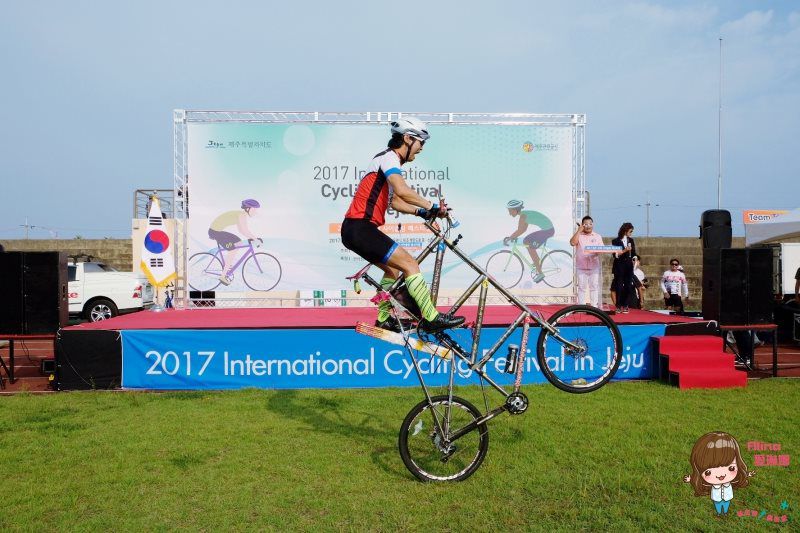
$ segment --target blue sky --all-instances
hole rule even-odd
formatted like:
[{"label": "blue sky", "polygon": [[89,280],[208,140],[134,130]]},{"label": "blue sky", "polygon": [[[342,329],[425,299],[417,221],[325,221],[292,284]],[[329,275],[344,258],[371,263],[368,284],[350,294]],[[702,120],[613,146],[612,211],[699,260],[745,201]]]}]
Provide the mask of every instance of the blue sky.
[{"label": "blue sky", "polygon": [[800,2],[778,1],[671,2],[521,1],[498,2],[265,2],[143,1],[131,3],[30,1],[6,4],[0,24],[0,162],[0,239],[23,238],[27,216],[31,237],[129,238],[134,189],[172,188],[172,109],[403,111],[471,111],[587,114],[587,180],[597,227],[605,235],[614,234],[622,221],[632,221],[640,236],[646,232],[645,202],[651,200],[650,227],[651,235],[696,236],[701,211],[717,207],[717,145],[719,37],[723,39],[723,207],[732,210],[735,234],[742,234],[742,208],[797,208],[800,185]]}]

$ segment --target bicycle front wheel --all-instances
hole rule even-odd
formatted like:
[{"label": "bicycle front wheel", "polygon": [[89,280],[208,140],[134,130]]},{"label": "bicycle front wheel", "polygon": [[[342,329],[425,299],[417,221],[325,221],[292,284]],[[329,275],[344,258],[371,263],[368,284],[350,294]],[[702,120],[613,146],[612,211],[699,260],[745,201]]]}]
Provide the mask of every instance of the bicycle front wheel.
[{"label": "bicycle front wheel", "polygon": [[491,276],[504,288],[509,289],[517,285],[521,280],[524,270],[524,266],[521,259],[510,251],[504,250],[491,255],[486,264],[486,271]]},{"label": "bicycle front wheel", "polygon": [[537,356],[540,368],[547,379],[556,387],[569,393],[581,393],[590,392],[601,387],[613,377],[620,363],[622,348],[622,339],[618,328],[606,313],[592,306],[578,305],[563,308],[549,318],[548,322],[555,330],[554,334],[543,328],[539,336],[537,346]]},{"label": "bicycle front wheel", "polygon": [[262,252],[254,253],[254,254],[246,260],[242,268],[242,277],[245,283],[250,289],[258,291],[268,291],[274,288],[280,281],[282,272],[280,264],[276,258],[270,254]]},{"label": "bicycle front wheel", "polygon": [[223,271],[223,266],[221,260],[214,254],[206,252],[193,254],[189,259],[187,265],[189,287],[193,290],[200,291],[212,291],[221,283],[219,277]]},{"label": "bicycle front wheel", "polygon": [[[543,282],[553,288],[564,288],[572,284],[573,280],[573,270],[572,255],[568,252],[564,250],[552,250],[543,256],[541,260],[542,273],[545,275]],[[535,275],[535,271],[532,271],[532,275]]]},{"label": "bicycle front wheel", "polygon": [[412,474],[422,481],[461,481],[473,474],[481,464],[488,450],[488,428],[486,424],[482,424],[451,443],[449,438],[458,430],[480,418],[481,414],[476,407],[462,398],[441,395],[431,397],[431,404],[425,399],[410,410],[401,426],[399,437],[399,451],[404,464]]}]

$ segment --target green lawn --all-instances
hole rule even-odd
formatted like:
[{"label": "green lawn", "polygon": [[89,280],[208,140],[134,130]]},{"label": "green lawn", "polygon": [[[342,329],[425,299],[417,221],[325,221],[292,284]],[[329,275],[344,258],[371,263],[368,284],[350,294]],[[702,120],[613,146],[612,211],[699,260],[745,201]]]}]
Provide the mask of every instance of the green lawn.
[{"label": "green lawn", "polygon": [[[339,530],[444,531],[573,530],[638,531],[792,529],[800,518],[800,479],[797,464],[800,459],[800,380],[773,379],[749,382],[747,389],[681,391],[654,382],[613,383],[590,395],[569,395],[547,385],[528,387],[532,407],[522,417],[501,416],[490,423],[490,451],[482,467],[467,481],[455,484],[427,484],[416,481],[403,465],[397,451],[397,431],[407,411],[422,398],[419,389],[196,392],[188,393],[129,393],[95,392],[13,396],[0,399],[0,444],[4,473],[0,487],[0,531],[29,530]],[[695,439],[710,430],[728,431],[738,439],[750,469],[755,451],[747,451],[747,441],[779,443],[792,460],[789,467],[759,467],[750,487],[736,491],[729,516],[716,519],[710,498],[697,498],[680,478],[689,472],[688,457]],[[780,525],[735,514],[743,508],[788,515],[790,522]],[[469,388],[459,392],[481,407],[480,390]],[[779,509],[782,499],[791,505],[786,511]]]}]

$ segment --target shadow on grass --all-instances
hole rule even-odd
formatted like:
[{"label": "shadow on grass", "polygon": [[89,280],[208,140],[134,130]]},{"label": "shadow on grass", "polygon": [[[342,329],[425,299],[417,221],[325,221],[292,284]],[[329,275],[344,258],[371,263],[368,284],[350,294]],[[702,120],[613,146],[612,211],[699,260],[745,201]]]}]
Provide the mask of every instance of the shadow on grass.
[{"label": "shadow on grass", "polygon": [[[300,396],[296,390],[279,390],[274,392],[267,401],[267,409],[277,415],[303,423],[315,432],[342,436],[354,441],[354,445],[365,445],[371,448],[370,456],[373,462],[384,471],[397,477],[406,477],[406,471],[402,466],[396,446],[397,433],[387,427],[391,422],[384,419],[376,412],[358,412],[349,408],[347,401],[326,396],[310,396],[306,393]],[[396,423],[399,430],[400,421]]]},{"label": "shadow on grass", "polygon": [[187,470],[192,467],[206,463],[206,458],[200,455],[187,452],[183,452],[172,456],[167,460],[173,465],[181,470]]},{"label": "shadow on grass", "polygon": [[0,425],[0,434],[15,431],[35,431],[39,433],[53,434],[61,436],[69,436],[74,432],[86,429],[88,425],[68,419],[79,411],[72,408],[57,408],[50,411],[46,411],[26,412],[17,414],[10,424]]}]

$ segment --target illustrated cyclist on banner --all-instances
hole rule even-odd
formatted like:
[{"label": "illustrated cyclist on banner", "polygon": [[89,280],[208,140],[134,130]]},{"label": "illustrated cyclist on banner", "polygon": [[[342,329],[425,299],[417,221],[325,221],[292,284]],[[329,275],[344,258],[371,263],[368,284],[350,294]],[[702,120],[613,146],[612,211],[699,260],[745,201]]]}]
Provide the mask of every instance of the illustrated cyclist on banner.
[{"label": "illustrated cyclist on banner", "polygon": [[224,251],[222,255],[224,260],[223,271],[219,278],[224,285],[230,285],[233,280],[230,268],[235,265],[238,251],[234,246],[241,241],[241,238],[235,234],[224,230],[235,225],[239,232],[251,241],[257,240],[263,243],[263,239],[256,237],[250,230],[248,226],[248,219],[255,216],[261,206],[256,199],[246,199],[242,201],[240,210],[233,210],[222,213],[213,220],[208,231],[208,236],[217,242]]},{"label": "illustrated cyclist on banner", "polygon": [[542,270],[541,261],[536,249],[544,245],[548,239],[554,236],[555,232],[552,221],[545,214],[532,210],[524,210],[524,202],[520,200],[514,199],[508,202],[506,206],[511,217],[519,217],[518,227],[515,232],[503,239],[503,244],[506,245],[512,240],[522,235],[527,232],[530,225],[538,227],[539,229],[530,233],[524,237],[523,242],[528,251],[537,272],[537,275],[533,277],[533,282],[538,283],[542,281],[545,276]]},{"label": "illustrated cyclist on banner", "polygon": [[[408,292],[418,306],[422,316],[421,329],[432,333],[462,325],[464,317],[439,313],[432,302],[430,293],[416,260],[401,246],[378,228],[385,223],[385,214],[389,206],[402,213],[417,215],[428,222],[447,215],[446,207],[432,202],[422,197],[406,183],[401,168],[403,164],[413,161],[429,138],[427,126],[416,117],[405,117],[391,123],[392,136],[386,149],[377,154],[369,165],[367,173],[361,180],[342,224],[341,231],[342,245],[381,269],[385,273],[380,283],[384,289],[389,289],[402,271]],[[387,300],[379,304],[377,327],[399,331],[400,325],[390,313],[391,305]]]}]

